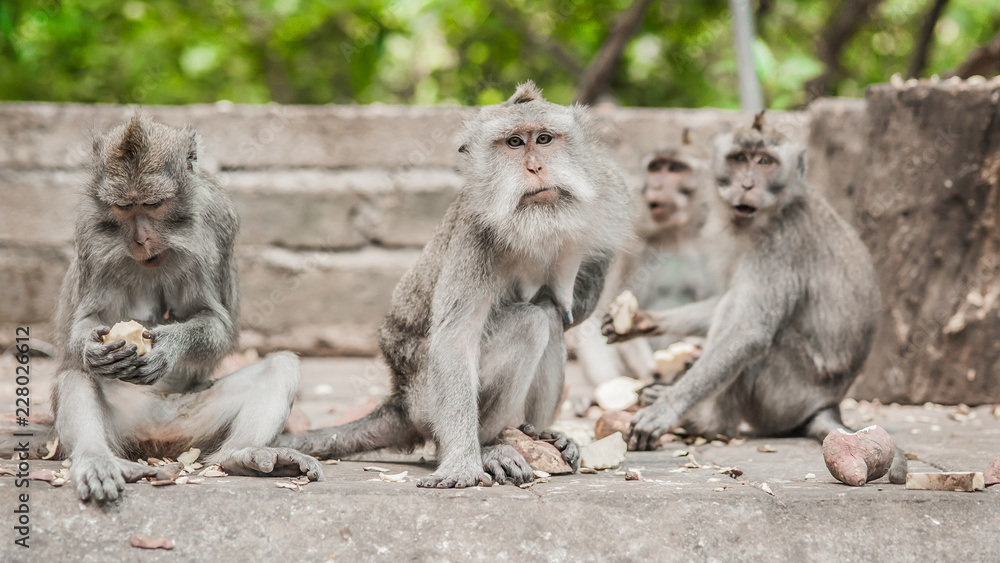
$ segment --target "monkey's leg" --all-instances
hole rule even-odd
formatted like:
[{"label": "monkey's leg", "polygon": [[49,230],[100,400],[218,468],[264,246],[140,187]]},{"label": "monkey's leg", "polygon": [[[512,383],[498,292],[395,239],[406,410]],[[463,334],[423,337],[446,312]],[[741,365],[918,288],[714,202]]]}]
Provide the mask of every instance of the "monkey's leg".
[{"label": "monkey's leg", "polygon": [[207,457],[208,463],[217,463],[229,473],[243,475],[294,476],[303,474],[313,481],[322,477],[322,467],[315,458],[290,448],[269,446],[282,430],[289,413],[300,380],[300,366],[298,358],[290,352],[272,353],[261,361],[220,379],[206,390],[179,396],[172,405],[178,413],[173,424],[168,425],[164,432],[190,436],[196,445],[202,440],[210,442],[221,439],[218,449]]},{"label": "monkey's leg", "polygon": [[[849,432],[854,432],[843,424],[840,413],[839,406],[832,406],[818,412],[805,426],[805,434],[812,437],[822,443],[828,434],[838,429],[842,429]],[[888,474],[890,483],[901,484],[905,483],[908,470],[908,462],[903,451],[896,446],[892,463]]]},{"label": "monkey's leg", "polygon": [[682,336],[706,336],[712,323],[721,295],[712,298],[658,312],[649,312],[649,316],[659,326],[655,334],[662,334],[667,333]]},{"label": "monkey's leg", "polygon": [[[550,315],[548,344],[537,366],[525,403],[524,417],[525,423],[521,428],[526,434],[533,435],[535,429],[545,429],[553,422],[563,396],[565,376],[566,353],[564,333],[554,317]],[[554,430],[543,430],[534,437],[551,442],[561,453],[563,458],[576,470],[579,466],[580,451],[577,444],[562,433]]]},{"label": "monkey's leg", "polygon": [[117,500],[124,488],[126,482],[134,482],[146,477],[169,479],[169,475],[161,469],[144,466],[121,458],[113,447],[123,440],[115,434],[125,429],[116,423],[115,403],[108,401],[104,395],[101,384],[82,371],[72,370],[61,373],[57,378],[58,409],[55,426],[60,439],[60,447],[67,451],[72,462],[70,473],[81,500],[93,499],[100,502]]},{"label": "monkey's leg", "polygon": [[[485,332],[487,336],[482,344],[479,368],[479,421],[478,436],[480,444],[486,444],[479,453],[483,469],[490,473],[497,482],[511,481],[515,483],[529,482],[535,478],[529,464],[509,445],[495,443],[500,432],[505,426],[518,426],[523,415],[526,397],[538,365],[549,339],[550,324],[558,324],[561,335],[561,322],[554,308],[550,303],[540,306],[520,302],[495,313],[488,323]],[[444,463],[444,454],[440,450],[445,442],[438,437],[439,453],[442,466],[433,474],[420,482],[420,486],[440,487],[451,485]],[[435,436],[441,436],[440,427],[453,421],[431,419],[426,421]],[[434,412],[427,407],[418,406],[415,412]]]}]

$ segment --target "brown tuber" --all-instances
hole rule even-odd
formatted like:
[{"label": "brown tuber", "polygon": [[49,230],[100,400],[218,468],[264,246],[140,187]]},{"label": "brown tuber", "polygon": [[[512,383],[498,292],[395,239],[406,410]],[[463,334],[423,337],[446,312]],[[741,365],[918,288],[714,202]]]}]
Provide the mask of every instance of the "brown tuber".
[{"label": "brown tuber", "polygon": [[594,432],[595,434],[594,439],[599,440],[620,431],[623,436],[628,435],[629,427],[635,413],[624,411],[615,411],[606,413],[599,418],[595,424]]},{"label": "brown tuber", "polygon": [[533,439],[516,428],[506,428],[501,433],[502,440],[509,444],[523,456],[525,460],[533,469],[543,471],[552,475],[574,473],[573,468],[563,458],[559,450],[551,444]]},{"label": "brown tuber", "polygon": [[840,481],[851,486],[862,486],[866,483],[884,476],[888,471],[893,459],[895,446],[891,436],[883,428],[873,425],[853,433],[840,429],[829,434],[823,441],[823,451],[826,464],[831,474]]}]

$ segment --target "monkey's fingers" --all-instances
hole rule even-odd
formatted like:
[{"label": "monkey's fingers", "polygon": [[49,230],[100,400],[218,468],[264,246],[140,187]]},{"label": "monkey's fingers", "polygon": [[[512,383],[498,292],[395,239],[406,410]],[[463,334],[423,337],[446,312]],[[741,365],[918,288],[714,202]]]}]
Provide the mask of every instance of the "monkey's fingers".
[{"label": "monkey's fingers", "polygon": [[[137,346],[133,344],[126,346],[124,340],[112,342],[108,345],[97,348],[92,352],[88,353],[90,362],[92,366],[102,366],[112,364],[131,357],[137,357]],[[121,343],[121,346],[112,346]]]},{"label": "monkey's fingers", "polygon": [[610,337],[616,334],[614,329],[612,316],[610,314],[606,314],[602,320],[601,331],[603,336]]},{"label": "monkey's fingers", "polygon": [[109,333],[111,329],[107,326],[101,326],[96,328],[91,332],[90,339],[93,342],[99,343],[103,343],[103,337]]},{"label": "monkey's fingers", "polygon": [[533,439],[539,439],[539,432],[529,423],[524,423],[519,426],[519,430],[526,435]]},{"label": "monkey's fingers", "polygon": [[156,480],[172,480],[173,478],[170,474],[161,468],[157,467],[147,467],[140,464],[129,462],[124,462],[127,464],[123,471],[125,482],[132,483],[136,482],[142,479],[151,477]]},{"label": "monkey's fingers", "polygon": [[304,475],[311,481],[316,481],[321,479],[323,474],[323,470],[319,461],[312,457],[294,450],[286,448],[275,448],[277,455],[277,462],[276,467],[287,467],[293,469],[297,469],[299,475]]}]

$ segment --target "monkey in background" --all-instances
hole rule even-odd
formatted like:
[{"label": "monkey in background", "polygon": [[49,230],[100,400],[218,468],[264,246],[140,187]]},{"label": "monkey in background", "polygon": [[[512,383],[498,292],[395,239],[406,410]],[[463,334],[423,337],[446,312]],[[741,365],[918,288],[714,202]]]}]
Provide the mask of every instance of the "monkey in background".
[{"label": "monkey in background", "polygon": [[[711,257],[725,290],[717,297],[671,309],[637,314],[631,333],[617,335],[608,316],[603,329],[611,342],[649,334],[706,335],[704,353],[674,385],[647,389],[653,396],[643,397],[652,405],[638,411],[630,426],[629,449],[654,449],[659,437],[673,427],[682,426],[691,434],[734,436],[741,421],[747,423],[757,435],[772,436],[803,434],[821,441],[832,431],[844,428],[838,408],[869,354],[882,305],[870,254],[853,228],[837,215],[828,202],[805,183],[805,149],[775,130],[763,127],[763,112],[755,118],[753,125],[716,138],[712,164],[716,187],[705,231],[713,245]],[[898,447],[889,474],[891,483],[904,483],[907,463]]]},{"label": "monkey in background", "polygon": [[[271,354],[262,361],[213,382],[210,377],[222,358],[237,347],[238,297],[234,243],[239,223],[231,201],[212,175],[200,167],[201,139],[193,129],[175,129],[136,114],[131,120],[94,139],[92,168],[76,224],[75,252],[62,286],[56,322],[62,341],[59,372],[56,377],[53,406],[60,447],[72,460],[71,477],[82,500],[110,501],[119,497],[126,483],[149,477],[168,478],[161,469],[140,465],[129,458],[177,456],[193,446],[201,448],[208,463],[218,463],[229,473],[247,475],[308,475],[310,479],[320,478],[323,469],[315,459],[293,450],[267,446],[283,428],[300,379],[298,357],[288,352]],[[153,348],[143,356],[123,340],[102,342],[112,324],[133,318],[145,326]]]},{"label": "monkey in background", "polygon": [[[546,101],[533,83],[527,82],[505,103],[484,108],[464,125],[464,139],[459,151],[459,170],[467,182],[416,263],[395,288],[390,309],[379,330],[379,344],[392,373],[392,393],[367,417],[343,426],[313,430],[303,435],[282,435],[274,443],[323,457],[338,457],[385,448],[410,448],[429,440],[436,444],[438,465],[433,474],[418,481],[420,487],[459,488],[492,482],[521,484],[535,479],[531,467],[511,445],[497,441],[504,427],[521,425],[529,434],[552,423],[561,400],[566,356],[563,331],[587,318],[596,306],[608,267],[632,225],[630,197],[622,173],[607,156],[582,106],[565,107]],[[544,432],[574,468],[579,464],[579,446],[561,434]]]},{"label": "monkey in background", "polygon": [[594,322],[574,330],[577,340],[576,355],[587,378],[594,386],[620,375],[643,380],[654,378],[655,364],[652,350],[664,348],[677,339],[671,337],[637,338],[610,346],[600,333],[599,327],[607,306],[618,294],[627,289],[634,292],[642,309],[660,309],[673,307],[706,298],[712,294],[714,286],[707,269],[707,258],[702,249],[698,233],[704,219],[703,192],[707,191],[708,154],[700,147],[691,143],[689,129],[684,129],[679,147],[650,154],[642,160],[645,178],[639,199],[635,234],[614,259]]}]

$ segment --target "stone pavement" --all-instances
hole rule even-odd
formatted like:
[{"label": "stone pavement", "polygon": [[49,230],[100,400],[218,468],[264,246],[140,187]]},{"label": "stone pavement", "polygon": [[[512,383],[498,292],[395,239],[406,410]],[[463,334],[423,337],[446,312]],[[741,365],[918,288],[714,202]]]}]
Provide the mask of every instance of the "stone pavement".
[{"label": "stone pavement", "polygon": [[[0,476],[0,561],[358,561],[377,560],[459,561],[478,560],[599,561],[614,560],[691,561],[770,560],[819,561],[997,561],[1000,553],[1000,486],[975,493],[909,491],[881,480],[858,489],[840,485],[826,471],[819,445],[807,439],[749,439],[737,445],[671,443],[662,451],[627,454],[626,465],[641,472],[642,481],[626,481],[618,471],[558,476],[524,490],[510,485],[460,490],[416,489],[413,480],[433,471],[426,451],[402,455],[377,453],[326,467],[325,479],[293,491],[275,485],[288,479],[232,477],[209,478],[203,484],[155,487],[142,483],[127,486],[124,501],[106,508],[79,503],[71,484],[57,488],[36,480],[17,490],[14,477]],[[965,414],[954,407],[859,404],[845,408],[845,417],[855,428],[875,422],[888,430],[904,450],[920,458],[911,462],[911,471],[982,470],[1000,450],[1000,421],[986,405]],[[358,415],[388,388],[382,365],[370,359],[306,359],[299,403],[316,427]],[[13,546],[16,493],[30,492],[30,549]],[[177,546],[171,551],[144,551],[128,545],[133,533],[173,538]],[[46,395],[52,363],[34,360],[32,394],[37,401]],[[405,483],[384,482],[361,468],[372,465],[408,474]],[[567,373],[573,397],[590,392],[572,362]],[[717,468],[736,466],[745,473],[737,480],[718,472]],[[592,423],[565,413],[560,423],[585,427]],[[31,461],[31,469],[59,469],[59,461]],[[13,397],[8,378],[0,379],[0,398]],[[758,451],[766,443],[776,452]]]}]

